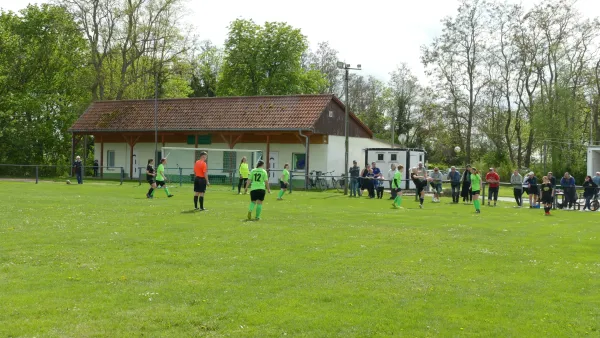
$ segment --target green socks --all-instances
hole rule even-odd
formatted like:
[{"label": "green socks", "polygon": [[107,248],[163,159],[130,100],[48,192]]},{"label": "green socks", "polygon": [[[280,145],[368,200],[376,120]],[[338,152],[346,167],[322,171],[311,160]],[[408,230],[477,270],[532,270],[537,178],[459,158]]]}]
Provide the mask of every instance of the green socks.
[{"label": "green socks", "polygon": [[257,205],[256,210],[256,217],[257,219],[260,218],[262,210],[262,204],[258,204],[260,205]]},{"label": "green socks", "polygon": [[252,212],[254,210],[255,204],[254,202],[251,202],[249,206],[249,210],[247,211]]},{"label": "green socks", "polygon": [[396,196],[395,200],[394,198],[394,203],[398,206],[400,206],[402,202],[402,198],[400,196]]},{"label": "green socks", "polygon": [[279,195],[278,193],[278,198],[282,198],[283,194],[284,196],[285,191],[284,190],[280,190]]},{"label": "green socks", "polygon": [[167,187],[165,185],[164,188],[167,196],[171,195],[170,194]]},{"label": "green socks", "polygon": [[480,203],[479,199],[475,200],[473,202],[476,210],[480,210]]}]

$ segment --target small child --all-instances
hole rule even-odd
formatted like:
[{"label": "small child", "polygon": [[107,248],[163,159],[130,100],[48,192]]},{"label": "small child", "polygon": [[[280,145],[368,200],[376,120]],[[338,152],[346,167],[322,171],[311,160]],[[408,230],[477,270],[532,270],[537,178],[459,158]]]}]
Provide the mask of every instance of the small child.
[{"label": "small child", "polygon": [[554,191],[551,184],[549,179],[548,176],[543,176],[542,181],[543,179],[543,183],[541,186],[541,201],[544,205],[544,209],[545,213],[546,216],[550,216],[550,210],[552,209],[552,205],[554,196]]},{"label": "small child", "polygon": [[378,199],[382,199],[383,198],[384,190],[384,177],[381,175],[376,179],[377,183],[377,197]]}]

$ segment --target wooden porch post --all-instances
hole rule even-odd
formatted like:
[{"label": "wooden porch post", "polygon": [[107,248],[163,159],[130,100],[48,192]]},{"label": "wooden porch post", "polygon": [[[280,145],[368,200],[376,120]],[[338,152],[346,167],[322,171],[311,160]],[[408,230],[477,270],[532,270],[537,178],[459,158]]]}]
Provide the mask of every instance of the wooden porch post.
[{"label": "wooden porch post", "polygon": [[134,149],[133,136],[130,137],[131,142],[129,143],[130,145],[130,180],[133,179],[133,151]]},{"label": "wooden porch post", "polygon": [[72,137],[72,141],[71,154],[70,165],[71,169],[70,171],[71,175],[70,175],[72,178],[73,174],[73,166],[75,155],[75,146],[76,144],[75,139],[75,135],[73,132]]},{"label": "wooden porch post", "polygon": [[103,160],[104,149],[104,145],[103,140],[101,135],[100,138],[100,150],[101,154],[100,159],[100,177],[103,178],[103,169],[104,165]]},{"label": "wooden porch post", "polygon": [[266,138],[266,170],[268,171],[270,168],[270,135],[267,135]]}]

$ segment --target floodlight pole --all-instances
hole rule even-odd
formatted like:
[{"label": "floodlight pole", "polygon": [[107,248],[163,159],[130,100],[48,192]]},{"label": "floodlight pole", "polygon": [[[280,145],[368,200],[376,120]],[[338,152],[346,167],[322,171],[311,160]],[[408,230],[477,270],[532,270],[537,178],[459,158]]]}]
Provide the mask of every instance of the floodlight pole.
[{"label": "floodlight pole", "polygon": [[336,62],[339,69],[345,69],[345,166],[344,173],[345,171],[344,188],[344,195],[348,195],[348,186],[350,178],[348,174],[349,168],[349,113],[348,109],[349,103],[348,95],[349,89],[349,69],[357,70],[361,70],[361,66],[359,63],[356,68],[352,68],[350,64],[346,64],[345,62]]}]

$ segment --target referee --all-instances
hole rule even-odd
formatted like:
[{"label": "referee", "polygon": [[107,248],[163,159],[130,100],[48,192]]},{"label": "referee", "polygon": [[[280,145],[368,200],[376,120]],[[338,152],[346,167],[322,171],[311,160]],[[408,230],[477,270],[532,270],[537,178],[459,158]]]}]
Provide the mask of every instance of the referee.
[{"label": "referee", "polygon": [[[211,186],[208,180],[206,159],[207,157],[207,152],[200,152],[200,159],[195,162],[194,169],[195,176],[194,183],[194,202],[195,210],[205,211],[204,206],[204,196],[207,186]],[[200,208],[198,208],[198,200],[200,203]]]}]

